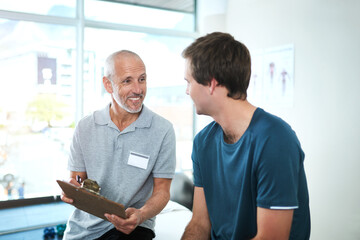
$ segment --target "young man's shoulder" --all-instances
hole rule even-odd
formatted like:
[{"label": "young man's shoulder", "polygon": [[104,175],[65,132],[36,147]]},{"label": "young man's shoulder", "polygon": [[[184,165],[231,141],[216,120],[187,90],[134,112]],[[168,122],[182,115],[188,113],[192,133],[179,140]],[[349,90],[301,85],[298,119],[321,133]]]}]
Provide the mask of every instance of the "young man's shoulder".
[{"label": "young man's shoulder", "polygon": [[194,140],[196,142],[201,142],[205,144],[206,144],[207,141],[212,140],[216,137],[216,134],[221,127],[217,122],[213,121],[210,123],[197,133]]},{"label": "young man's shoulder", "polygon": [[259,108],[254,115],[251,128],[252,133],[254,136],[263,137],[267,136],[276,137],[280,137],[280,138],[288,136],[293,136],[295,133],[291,127],[286,121],[281,118],[277,116],[267,112],[262,109]]}]

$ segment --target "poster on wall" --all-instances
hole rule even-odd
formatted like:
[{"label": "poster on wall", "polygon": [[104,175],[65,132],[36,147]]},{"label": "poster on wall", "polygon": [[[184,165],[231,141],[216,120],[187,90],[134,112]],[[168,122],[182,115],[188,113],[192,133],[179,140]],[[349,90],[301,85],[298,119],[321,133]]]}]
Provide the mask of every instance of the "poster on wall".
[{"label": "poster on wall", "polygon": [[258,50],[251,52],[252,62],[252,73],[248,90],[248,100],[256,105],[266,105],[274,107],[293,107],[294,77],[294,45],[286,45],[284,46],[262,50]]}]

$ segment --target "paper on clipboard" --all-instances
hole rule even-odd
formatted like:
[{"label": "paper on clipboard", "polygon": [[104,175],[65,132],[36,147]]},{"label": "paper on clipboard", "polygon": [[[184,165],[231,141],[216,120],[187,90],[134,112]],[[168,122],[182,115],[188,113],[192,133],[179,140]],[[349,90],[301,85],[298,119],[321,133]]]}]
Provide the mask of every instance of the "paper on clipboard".
[{"label": "paper on clipboard", "polygon": [[83,188],[76,186],[64,181],[57,180],[57,182],[64,192],[68,197],[75,201],[71,204],[79,209],[89,213],[105,220],[107,220],[104,214],[106,213],[110,214],[114,214],[122,218],[126,218],[125,209],[124,205],[110,200],[104,197],[90,192]]}]

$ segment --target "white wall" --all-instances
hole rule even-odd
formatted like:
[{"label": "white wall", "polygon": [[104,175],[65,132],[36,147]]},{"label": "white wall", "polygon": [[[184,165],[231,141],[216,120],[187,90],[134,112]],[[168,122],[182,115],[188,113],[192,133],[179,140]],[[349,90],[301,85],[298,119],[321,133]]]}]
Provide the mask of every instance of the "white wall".
[{"label": "white wall", "polygon": [[[287,44],[294,44],[295,54],[295,78],[294,101],[293,108],[279,108],[271,106],[265,106],[267,110],[280,116],[290,123],[297,134],[301,142],[306,155],[305,166],[307,173],[310,198],[312,225],[312,232],[311,239],[319,240],[360,239],[360,13],[360,0],[297,0],[228,0],[227,5],[223,30],[230,33],[248,46],[250,50],[273,48]],[[219,26],[213,28],[209,25],[202,27],[202,34],[215,30],[219,30]]]},{"label": "white wall", "polygon": [[216,31],[224,31],[225,27],[225,22],[227,6],[227,0],[197,0],[197,25],[198,31],[202,36],[202,33],[206,33]]}]

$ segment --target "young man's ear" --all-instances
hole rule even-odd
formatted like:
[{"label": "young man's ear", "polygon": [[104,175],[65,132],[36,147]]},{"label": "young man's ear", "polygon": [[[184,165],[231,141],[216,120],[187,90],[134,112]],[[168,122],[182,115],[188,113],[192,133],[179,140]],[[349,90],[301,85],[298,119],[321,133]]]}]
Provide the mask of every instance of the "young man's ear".
[{"label": "young man's ear", "polygon": [[103,84],[106,91],[111,94],[113,93],[113,89],[111,80],[108,78],[104,76],[103,79]]},{"label": "young man's ear", "polygon": [[217,80],[214,78],[213,77],[209,84],[209,89],[210,95],[212,95],[215,89],[218,84]]}]

